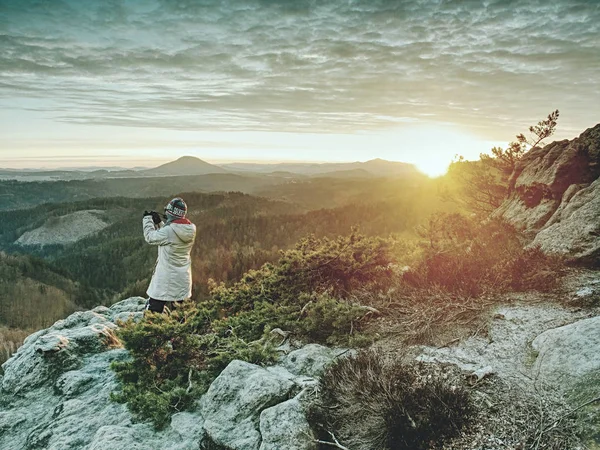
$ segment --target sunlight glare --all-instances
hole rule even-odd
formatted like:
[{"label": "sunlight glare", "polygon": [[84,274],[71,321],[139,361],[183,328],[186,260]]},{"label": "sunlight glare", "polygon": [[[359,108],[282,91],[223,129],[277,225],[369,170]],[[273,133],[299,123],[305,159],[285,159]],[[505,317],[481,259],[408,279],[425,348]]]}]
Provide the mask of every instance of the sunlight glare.
[{"label": "sunlight glare", "polygon": [[398,130],[394,133],[387,133],[387,137],[391,140],[386,147],[395,146],[396,156],[386,155],[393,160],[402,160],[414,164],[421,171],[431,177],[443,175],[456,155],[463,155],[466,159],[473,160],[478,159],[481,153],[488,153],[494,145],[504,145],[504,144],[484,140],[465,131],[450,127],[443,125],[432,125],[411,127],[410,129]]}]

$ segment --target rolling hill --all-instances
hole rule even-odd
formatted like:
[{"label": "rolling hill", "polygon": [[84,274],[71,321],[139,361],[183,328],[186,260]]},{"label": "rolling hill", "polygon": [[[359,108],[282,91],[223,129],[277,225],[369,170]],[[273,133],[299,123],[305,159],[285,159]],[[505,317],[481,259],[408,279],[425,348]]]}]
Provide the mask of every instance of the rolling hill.
[{"label": "rolling hill", "polygon": [[336,172],[353,172],[358,175],[365,172],[373,176],[386,177],[413,175],[418,172],[415,166],[411,164],[400,162],[387,161],[382,159],[375,159],[365,162],[337,163],[288,163],[270,164],[248,163],[240,163],[222,164],[221,167],[231,171],[263,173],[282,172],[286,172],[304,175],[319,175],[330,174]]},{"label": "rolling hill", "polygon": [[198,158],[189,156],[185,156],[173,161],[162,165],[152,169],[143,170],[137,173],[143,176],[174,176],[197,175],[202,175],[218,173],[226,173],[229,171],[223,168],[206,162]]}]

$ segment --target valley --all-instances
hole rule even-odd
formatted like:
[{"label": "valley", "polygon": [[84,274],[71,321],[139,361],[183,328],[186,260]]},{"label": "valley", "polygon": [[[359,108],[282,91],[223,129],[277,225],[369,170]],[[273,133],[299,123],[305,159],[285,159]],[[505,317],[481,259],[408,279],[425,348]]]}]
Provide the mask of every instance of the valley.
[{"label": "valley", "polygon": [[[280,251],[288,249],[304,236],[331,237],[348,234],[355,226],[369,236],[389,236],[394,234],[411,239],[416,237],[415,231],[434,211],[455,211],[456,205],[445,202],[439,197],[440,182],[415,173],[398,176],[378,177],[371,173],[367,176],[350,177],[346,165],[337,165],[338,172],[313,176],[284,173],[220,174],[55,181],[0,181],[0,191],[4,192],[0,206],[9,219],[0,223],[0,251],[7,258],[19,258],[19,264],[12,263],[12,274],[0,278],[0,325],[29,329],[46,326],[76,310],[102,304],[108,305],[126,296],[144,295],[156,256],[156,248],[146,245],[141,234],[141,212],[152,209],[160,211],[171,197],[181,194],[189,205],[189,219],[197,225],[198,235],[193,253],[194,298],[198,300],[208,297],[208,279],[228,283],[236,281],[247,271],[278,259]],[[44,305],[45,317],[32,319],[15,306],[16,279],[20,296]],[[44,267],[43,271],[57,275],[40,281],[22,268],[31,261]],[[393,163],[388,171],[380,161],[378,169],[393,174],[398,168]],[[50,306],[40,300],[40,292],[46,293]],[[166,174],[173,166],[168,165],[155,171]],[[203,161],[197,160],[199,166],[204,169]]]}]

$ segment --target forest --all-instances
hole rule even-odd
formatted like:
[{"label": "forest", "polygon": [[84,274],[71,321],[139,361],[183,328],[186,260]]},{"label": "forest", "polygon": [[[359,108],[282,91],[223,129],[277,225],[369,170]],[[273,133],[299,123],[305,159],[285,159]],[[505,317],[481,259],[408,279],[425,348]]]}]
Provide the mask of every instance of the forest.
[{"label": "forest", "polygon": [[[0,224],[0,249],[3,259],[0,281],[0,326],[31,330],[47,326],[77,309],[92,307],[99,304],[109,304],[132,295],[144,295],[156,256],[156,249],[145,243],[141,234],[141,217],[144,210],[161,210],[172,196],[181,195],[189,205],[189,218],[197,225],[197,237],[193,252],[194,299],[201,300],[209,295],[208,281],[233,283],[249,270],[279,259],[281,251],[291,248],[301,238],[311,235],[319,238],[347,235],[356,227],[367,236],[392,236],[415,239],[417,229],[434,211],[456,211],[457,205],[442,198],[440,181],[422,177],[362,179],[329,178],[323,177],[274,187],[264,191],[262,196],[233,192],[217,192],[209,193],[173,191],[168,195],[137,198],[118,196],[105,196],[77,201],[48,202],[29,208],[11,210]],[[109,224],[104,230],[69,245],[21,245],[14,242],[24,233],[36,229],[74,212],[89,210],[101,211],[100,217]],[[150,191],[155,179],[130,181],[150,183],[143,191]],[[34,183],[21,183],[22,189],[32,191]],[[57,182],[58,192],[66,184],[76,182]],[[76,183],[98,183],[93,180]]]}]

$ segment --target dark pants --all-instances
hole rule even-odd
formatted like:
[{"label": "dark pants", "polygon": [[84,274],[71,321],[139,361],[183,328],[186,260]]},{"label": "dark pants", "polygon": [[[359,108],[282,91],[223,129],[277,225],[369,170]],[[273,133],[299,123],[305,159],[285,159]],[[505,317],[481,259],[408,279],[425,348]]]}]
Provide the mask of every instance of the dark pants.
[{"label": "dark pants", "polygon": [[152,312],[163,313],[166,305],[171,312],[183,304],[183,301],[166,301],[158,300],[151,298],[149,298],[145,309]]}]

